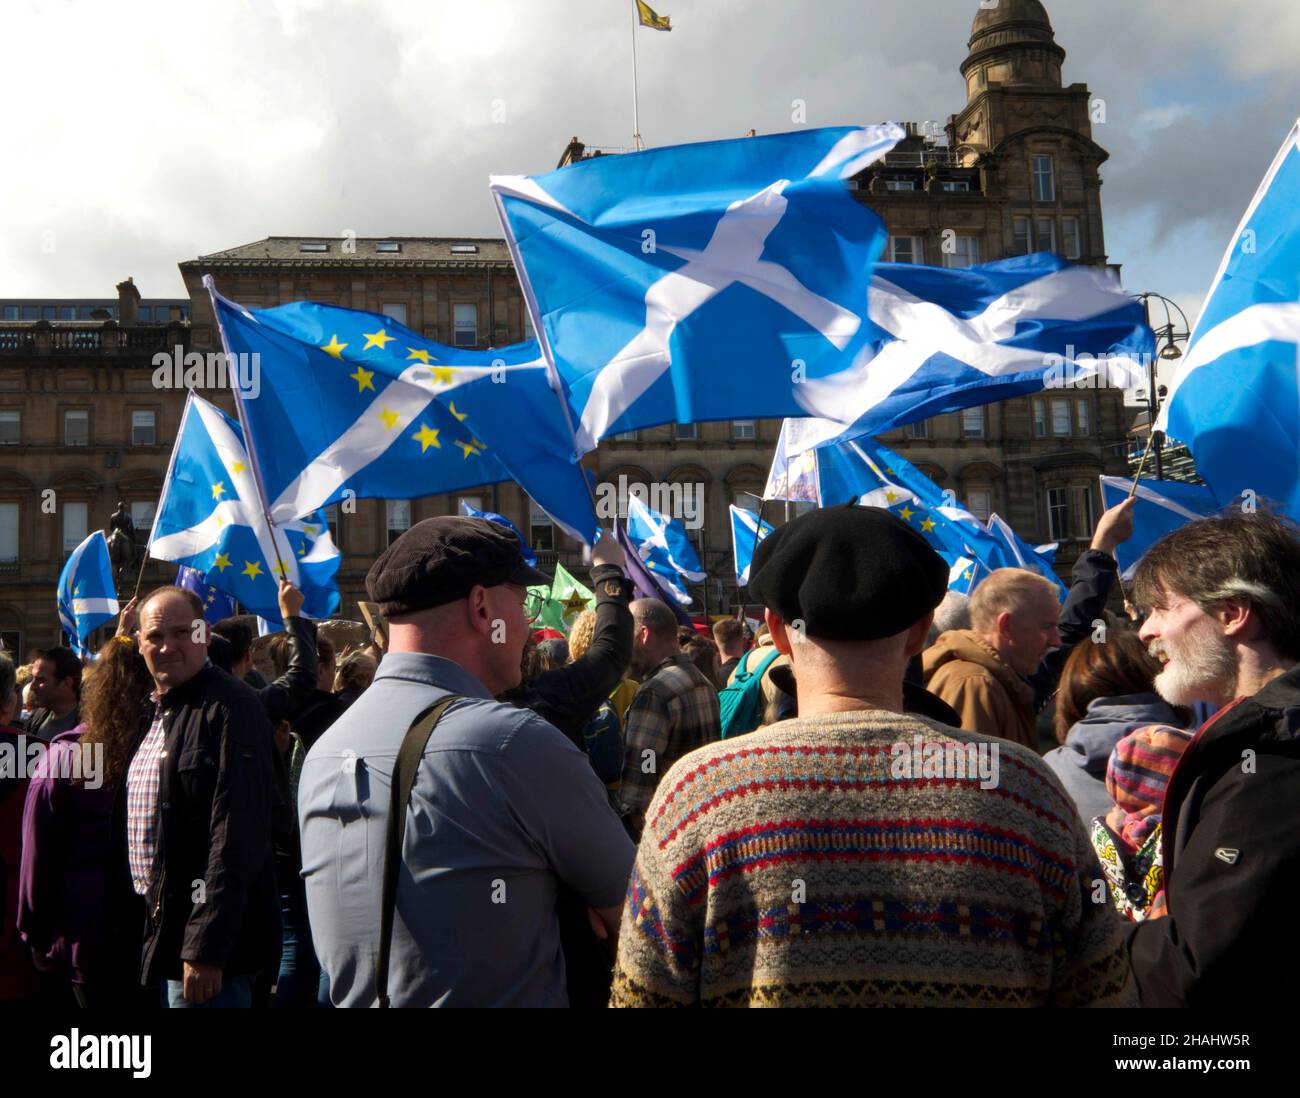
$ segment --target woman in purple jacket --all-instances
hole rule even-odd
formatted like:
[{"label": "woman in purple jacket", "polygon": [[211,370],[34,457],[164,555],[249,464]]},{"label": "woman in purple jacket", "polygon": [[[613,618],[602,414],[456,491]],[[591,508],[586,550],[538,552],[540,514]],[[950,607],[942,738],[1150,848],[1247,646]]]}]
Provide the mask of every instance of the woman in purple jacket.
[{"label": "woman in purple jacket", "polygon": [[81,704],[83,723],[55,737],[30,780],[24,812],[17,927],[38,968],[65,976],[81,1006],[136,1005],[142,1000],[138,982],[139,940],[109,945],[119,921],[106,910],[106,883],[115,790],[123,777],[154,685],[132,636],[118,635],[106,644],[88,673]]}]

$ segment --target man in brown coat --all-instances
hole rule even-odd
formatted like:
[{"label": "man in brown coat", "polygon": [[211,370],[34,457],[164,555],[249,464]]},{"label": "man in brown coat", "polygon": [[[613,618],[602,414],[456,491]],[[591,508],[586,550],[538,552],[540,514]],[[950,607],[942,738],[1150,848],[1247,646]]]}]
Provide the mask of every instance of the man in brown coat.
[{"label": "man in brown coat", "polygon": [[975,589],[970,601],[971,629],[946,631],[922,657],[927,688],[948,703],[960,716],[962,729],[1002,737],[1036,751],[1033,688],[1020,676],[1035,673],[1048,650],[1061,644],[1058,628],[1060,606],[1055,585],[1045,578],[1025,569],[1002,569],[994,572]]}]

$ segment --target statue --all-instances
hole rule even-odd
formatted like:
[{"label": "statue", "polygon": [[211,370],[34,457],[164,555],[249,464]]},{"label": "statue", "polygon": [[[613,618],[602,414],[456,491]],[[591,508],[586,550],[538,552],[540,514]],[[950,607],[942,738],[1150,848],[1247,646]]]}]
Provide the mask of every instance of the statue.
[{"label": "statue", "polygon": [[139,565],[139,549],[136,544],[134,523],[125,504],[120,500],[109,522],[108,549],[116,583],[120,589],[124,580]]}]

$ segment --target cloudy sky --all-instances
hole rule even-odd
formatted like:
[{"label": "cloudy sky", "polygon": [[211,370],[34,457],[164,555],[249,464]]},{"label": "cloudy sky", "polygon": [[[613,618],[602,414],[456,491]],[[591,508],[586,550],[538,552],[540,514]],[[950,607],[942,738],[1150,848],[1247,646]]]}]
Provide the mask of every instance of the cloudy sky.
[{"label": "cloudy sky", "polygon": [[[552,168],[571,135],[593,146],[631,144],[631,0],[126,0],[1,0],[7,38],[0,99],[6,106],[0,181],[0,296],[113,296],[113,283],[130,274],[147,297],[182,294],[176,262],[271,235],[499,235],[485,185],[489,173],[535,173]],[[1093,135],[1112,155],[1102,170],[1108,251],[1131,290],[1156,290],[1195,310],[1248,200],[1300,110],[1300,70],[1294,59],[1300,16],[1297,0],[1088,0],[1046,0],[1060,42],[1067,50],[1065,82],[1084,82],[1106,102],[1107,120]],[[642,134],[654,145],[791,129],[791,101],[805,100],[808,125],[947,118],[965,103],[959,67],[979,0],[660,0],[657,9],[673,18],[673,33],[639,32]]]}]

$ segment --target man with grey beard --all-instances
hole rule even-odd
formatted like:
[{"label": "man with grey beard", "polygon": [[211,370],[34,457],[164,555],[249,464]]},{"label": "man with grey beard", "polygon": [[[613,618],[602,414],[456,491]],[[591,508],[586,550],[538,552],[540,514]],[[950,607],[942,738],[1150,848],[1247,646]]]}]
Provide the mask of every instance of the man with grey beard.
[{"label": "man with grey beard", "polygon": [[1262,513],[1233,513],[1192,523],[1164,537],[1141,559],[1134,582],[1132,601],[1147,615],[1138,635],[1163,666],[1154,686],[1171,705],[1209,702],[1219,710],[1200,728],[1179,761],[1165,793],[1162,828],[1168,916],[1135,924],[1128,949],[1144,1006],[1221,1006],[1252,1001],[1261,978],[1287,988],[1300,979],[1300,942],[1293,930],[1300,890],[1300,530],[1287,519]]}]

